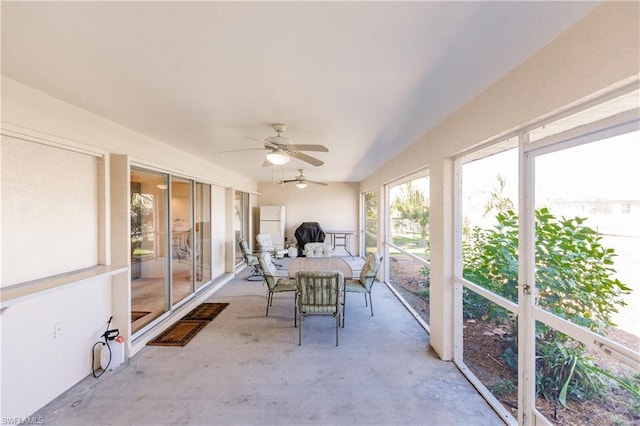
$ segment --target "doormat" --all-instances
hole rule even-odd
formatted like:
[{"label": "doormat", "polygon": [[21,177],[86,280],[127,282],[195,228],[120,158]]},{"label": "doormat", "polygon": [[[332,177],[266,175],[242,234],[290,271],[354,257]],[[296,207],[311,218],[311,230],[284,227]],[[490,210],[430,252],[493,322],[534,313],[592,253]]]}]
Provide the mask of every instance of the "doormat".
[{"label": "doormat", "polygon": [[131,321],[132,323],[141,318],[151,313],[152,312],[146,311],[131,311]]},{"label": "doormat", "polygon": [[184,320],[202,320],[211,321],[221,312],[227,307],[229,303],[202,303],[191,311],[181,319]]},{"label": "doormat", "polygon": [[203,320],[179,320],[155,338],[146,344],[150,346],[177,346],[181,347],[186,345],[193,337],[207,325],[209,324],[209,321]]}]

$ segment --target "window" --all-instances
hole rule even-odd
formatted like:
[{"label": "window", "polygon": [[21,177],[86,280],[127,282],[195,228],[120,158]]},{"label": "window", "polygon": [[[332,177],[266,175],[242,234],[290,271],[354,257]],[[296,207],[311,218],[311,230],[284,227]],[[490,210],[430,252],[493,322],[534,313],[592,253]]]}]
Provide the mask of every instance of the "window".
[{"label": "window", "polygon": [[518,161],[517,138],[502,141],[487,149],[475,152],[468,161],[462,160],[460,174],[461,179],[462,273],[464,278],[462,292],[462,333],[457,336],[462,339],[462,360],[471,372],[480,379],[489,392],[502,404],[505,410],[518,406],[517,392],[518,386],[517,363],[518,356],[517,335],[518,266],[518,228],[517,224],[518,198]]},{"label": "window", "polygon": [[362,253],[377,252],[378,248],[378,200],[377,191],[371,191],[363,194],[363,217],[362,221],[363,225],[362,230],[362,236],[361,241],[363,241],[364,249]]},{"label": "window", "polygon": [[387,186],[388,192],[388,218],[389,240],[386,245],[386,255],[389,272],[389,282],[421,316],[428,324],[429,318],[429,217],[429,176],[422,176],[403,180]]},{"label": "window", "polygon": [[[535,237],[537,258],[535,272],[535,306],[553,315],[552,319],[539,321],[536,326],[536,353],[552,353],[559,364],[569,367],[574,361],[579,377],[585,377],[569,387],[569,398],[600,400],[606,394],[617,401],[609,405],[612,416],[618,416],[615,406],[630,403],[620,389],[599,371],[604,371],[621,379],[632,380],[636,371],[580,341],[577,329],[575,338],[569,338],[566,333],[558,329],[554,317],[559,317],[619,344],[637,350],[640,346],[640,300],[637,296],[640,285],[640,192],[635,182],[640,182],[640,132],[638,130],[570,147],[557,143],[552,151],[532,156],[535,169]],[[537,382],[536,393],[548,399],[555,388],[561,388],[571,377],[563,371],[549,371],[545,365],[537,365],[537,376],[547,379]],[[620,204],[638,207],[625,212],[620,209]],[[539,398],[537,405],[542,412],[543,401]],[[554,345],[559,341],[563,342],[560,348]],[[592,365],[599,370],[590,369]]]}]

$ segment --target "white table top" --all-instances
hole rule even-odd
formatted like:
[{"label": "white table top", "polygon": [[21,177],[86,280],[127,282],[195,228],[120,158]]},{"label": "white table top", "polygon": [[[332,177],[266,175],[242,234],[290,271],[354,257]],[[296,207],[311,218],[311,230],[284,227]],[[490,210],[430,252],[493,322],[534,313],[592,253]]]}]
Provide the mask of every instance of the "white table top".
[{"label": "white table top", "polygon": [[345,280],[353,278],[353,271],[348,262],[339,257],[298,257],[292,261],[288,268],[288,274],[290,278],[295,278],[297,271],[338,271],[342,272]]}]

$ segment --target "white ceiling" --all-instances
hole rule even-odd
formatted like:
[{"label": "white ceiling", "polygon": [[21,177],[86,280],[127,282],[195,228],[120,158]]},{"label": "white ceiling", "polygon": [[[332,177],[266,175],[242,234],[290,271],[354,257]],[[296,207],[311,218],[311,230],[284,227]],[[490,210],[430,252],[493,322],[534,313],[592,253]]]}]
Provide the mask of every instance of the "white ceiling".
[{"label": "white ceiling", "polygon": [[[569,2],[162,2],[2,2],[2,74],[180,149],[262,181],[294,177],[302,167],[309,179],[327,181],[358,181],[422,135],[593,9],[598,3]],[[265,152],[260,150],[221,154],[224,150],[261,147],[256,140],[275,135],[270,125],[276,121],[288,124],[286,135],[301,144],[324,144],[330,153],[309,153],[326,162],[317,168],[294,159],[282,169],[261,168]]]}]

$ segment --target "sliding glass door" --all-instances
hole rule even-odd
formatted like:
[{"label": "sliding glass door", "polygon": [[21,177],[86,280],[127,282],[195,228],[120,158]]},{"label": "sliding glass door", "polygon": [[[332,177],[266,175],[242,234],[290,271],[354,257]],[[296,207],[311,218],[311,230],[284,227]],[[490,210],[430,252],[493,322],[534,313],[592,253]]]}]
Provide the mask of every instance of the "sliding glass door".
[{"label": "sliding glass door", "polygon": [[150,324],[160,321],[161,317],[193,297],[196,291],[211,283],[211,186],[182,177],[174,176],[161,172],[132,167],[130,176],[131,182],[131,311],[132,330],[134,334],[143,332]]}]

